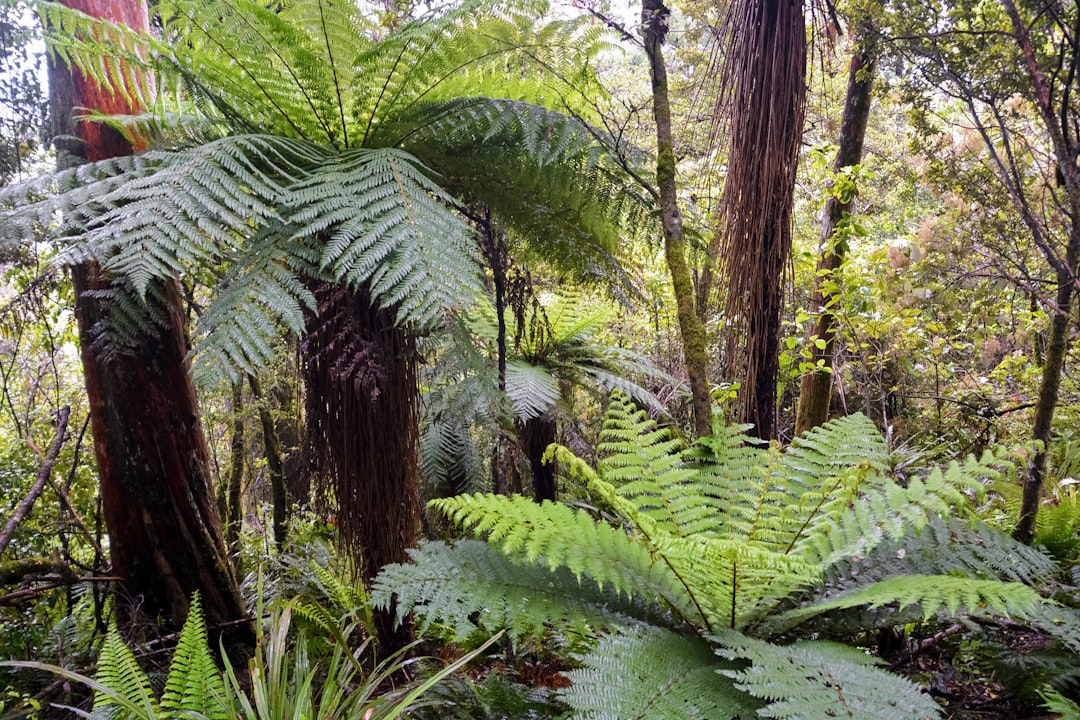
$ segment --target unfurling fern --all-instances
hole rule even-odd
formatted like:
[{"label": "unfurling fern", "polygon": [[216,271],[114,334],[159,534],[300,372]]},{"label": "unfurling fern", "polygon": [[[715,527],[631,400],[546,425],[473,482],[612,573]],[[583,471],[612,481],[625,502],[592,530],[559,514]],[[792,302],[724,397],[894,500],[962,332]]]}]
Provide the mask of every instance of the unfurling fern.
[{"label": "unfurling fern", "polygon": [[[752,446],[739,429],[721,426],[691,449],[656,425],[624,397],[616,396],[607,410],[597,470],[556,445],[548,451],[617,521],[614,525],[563,505],[488,495],[469,495],[435,501],[433,505],[488,543],[427,544],[412,553],[414,565],[385,567],[373,589],[374,601],[385,606],[396,592],[399,612],[413,611],[423,625],[443,622],[464,635],[480,627],[526,633],[546,627],[600,635],[597,645],[580,657],[583,669],[569,674],[575,685],[562,696],[584,718],[629,717],[629,706],[664,708],[658,715],[668,718],[778,717],[783,718],[929,718],[941,712],[918,687],[885,671],[860,651],[823,641],[910,620],[1010,617],[1040,629],[1071,647],[1080,625],[1072,612],[1045,602],[1027,583],[1044,581],[1055,569],[1048,557],[963,518],[986,482],[1009,464],[995,455],[954,464],[901,486],[888,475],[888,447],[872,424],[862,415],[833,421],[782,451]],[[855,617],[863,621],[855,627],[838,621]],[[811,634],[816,640],[779,644]],[[710,648],[728,660],[710,658]]]}]

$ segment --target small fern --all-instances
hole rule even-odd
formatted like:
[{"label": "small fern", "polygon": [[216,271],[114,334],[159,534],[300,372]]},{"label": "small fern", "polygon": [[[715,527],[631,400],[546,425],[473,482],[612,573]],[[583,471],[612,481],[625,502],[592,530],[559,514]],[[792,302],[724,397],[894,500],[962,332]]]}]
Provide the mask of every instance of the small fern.
[{"label": "small fern", "polygon": [[93,710],[98,716],[156,718],[161,714],[161,708],[153,693],[151,682],[136,660],[132,652],[123,641],[114,625],[107,635],[102,647],[95,678],[99,684],[94,691]]},{"label": "small fern", "polygon": [[208,720],[226,720],[230,717],[226,700],[226,689],[216,662],[210,650],[200,599],[197,593],[192,599],[190,610],[172,659],[160,704],[167,717],[183,717],[198,713]]}]

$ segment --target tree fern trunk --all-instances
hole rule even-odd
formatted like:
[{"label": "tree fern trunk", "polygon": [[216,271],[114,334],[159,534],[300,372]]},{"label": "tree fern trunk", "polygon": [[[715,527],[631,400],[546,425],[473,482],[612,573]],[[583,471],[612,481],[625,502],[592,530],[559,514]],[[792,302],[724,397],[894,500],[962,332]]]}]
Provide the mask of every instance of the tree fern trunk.
[{"label": "tree fern trunk", "polygon": [[[307,408],[307,438],[305,444],[321,493],[336,505],[340,547],[352,558],[363,581],[368,584],[385,564],[408,562],[406,550],[416,544],[419,530],[418,417],[417,353],[414,339],[408,331],[394,326],[391,312],[374,308],[365,292],[356,293],[324,284],[316,289],[319,313],[309,323],[309,333],[302,346]],[[383,653],[398,649],[410,640],[409,627],[395,629],[393,609],[374,614]]]},{"label": "tree fern trunk", "polygon": [[[186,617],[192,592],[199,590],[209,625],[231,623],[233,639],[247,645],[253,638],[234,577],[227,562],[218,515],[210,494],[209,453],[200,422],[200,414],[186,360],[188,348],[178,283],[166,283],[158,289],[164,321],[123,349],[106,353],[96,340],[98,331],[109,310],[105,302],[90,293],[110,288],[110,282],[93,263],[72,267],[76,316],[99,475],[103,511],[109,535],[112,573],[120,578],[117,604],[122,623],[130,626],[139,621],[158,622],[164,630],[178,630]],[[50,99],[57,138],[79,138],[58,141],[58,162],[63,166],[127,154],[136,150],[119,135],[100,123],[73,122],[73,108],[83,107],[109,114],[132,111],[121,96],[110,94],[62,65],[50,64]],[[102,0],[70,0],[65,4],[92,15],[147,31],[147,12],[143,3]]]},{"label": "tree fern trunk", "polygon": [[730,7],[725,29],[728,41],[723,80],[730,103],[730,145],[727,174],[721,206],[723,239],[722,265],[726,279],[729,317],[743,323],[743,350],[739,409],[740,421],[754,424],[754,433],[763,440],[774,436],[780,319],[783,296],[785,269],[788,265],[792,239],[791,220],[795,176],[801,142],[805,103],[806,34],[802,0],[736,0]]},{"label": "tree fern trunk", "polygon": [[[829,289],[835,272],[842,265],[847,249],[847,238],[836,236],[836,229],[844,214],[850,211],[851,204],[830,194],[823,210],[822,249],[812,303],[820,314],[813,333],[815,337],[825,342],[824,347],[814,347],[811,361],[822,366],[802,376],[796,422],[796,436],[827,422],[832,392],[833,375],[832,370],[836,344],[836,316],[834,305],[838,296]],[[864,44],[859,44],[852,56],[839,137],[839,147],[833,165],[834,173],[861,162],[864,141],[869,114],[875,66],[874,59]]]},{"label": "tree fern trunk", "polygon": [[519,434],[520,441],[530,465],[533,479],[534,495],[536,502],[553,501],[557,500],[557,483],[554,463],[544,464],[542,458],[548,446],[556,441],[556,421],[553,413],[548,413],[538,417],[531,418],[520,425]]}]

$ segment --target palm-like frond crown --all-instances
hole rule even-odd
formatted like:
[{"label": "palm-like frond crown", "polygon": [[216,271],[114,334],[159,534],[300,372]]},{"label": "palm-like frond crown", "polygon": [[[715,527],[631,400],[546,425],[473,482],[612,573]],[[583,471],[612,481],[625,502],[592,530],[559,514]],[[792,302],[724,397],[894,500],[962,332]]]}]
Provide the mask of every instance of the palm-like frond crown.
[{"label": "palm-like frond crown", "polygon": [[[128,161],[113,161],[0,195],[7,239],[22,239],[63,213],[59,232],[79,241],[69,258],[97,257],[113,275],[142,293],[154,279],[196,269],[219,280],[199,331],[202,368],[216,374],[235,374],[265,362],[269,336],[283,328],[295,332],[313,301],[304,279],[327,280],[365,289],[377,305],[393,310],[399,323],[422,327],[435,324],[447,310],[469,304],[478,291],[477,260],[470,229],[456,209],[460,203],[485,202],[508,223],[551,247],[592,249],[570,255],[580,267],[602,272],[621,227],[640,227],[649,220],[639,197],[621,191],[621,178],[588,127],[575,117],[554,112],[592,88],[588,59],[603,44],[596,30],[568,20],[538,26],[546,3],[474,1],[428,14],[389,34],[363,17],[354,4],[340,0],[297,0],[269,8],[248,0],[180,0],[158,4],[162,36],[147,37],[51,3],[42,3],[56,55],[122,94],[140,97],[152,110],[140,118],[113,118],[114,125],[175,145]],[[73,179],[92,182],[74,188]]]},{"label": "palm-like frond crown", "polygon": [[[1044,555],[961,518],[986,481],[1009,466],[1004,457],[971,458],[900,485],[888,477],[889,450],[873,425],[862,415],[833,421],[782,452],[749,444],[739,428],[716,426],[713,436],[688,449],[623,397],[615,396],[605,419],[599,467],[595,470],[562,447],[548,451],[574,477],[582,481],[617,521],[614,525],[563,505],[487,495],[462,496],[433,502],[458,524],[487,539],[488,546],[430,544],[412,553],[416,565],[387,567],[374,584],[373,599],[386,605],[394,593],[405,600],[398,612],[414,611],[423,623],[449,621],[460,631],[508,624],[522,633],[575,614],[575,622],[615,630],[582,658],[583,669],[570,674],[576,686],[563,697],[587,717],[624,717],[625,707],[604,691],[631,674],[640,688],[671,687],[677,702],[665,717],[877,717],[922,718],[938,716],[939,710],[911,683],[889,675],[860,651],[820,640],[780,646],[769,640],[838,637],[867,628],[960,615],[975,619],[1004,616],[1021,620],[1072,647],[1077,644],[1080,621],[1074,612],[1044,601],[1028,583],[1045,581],[1054,566]],[[621,598],[637,598],[651,613],[639,614],[632,603],[595,607],[594,593],[606,590]],[[529,587],[544,595],[536,614],[522,600]],[[675,655],[700,658],[705,674],[693,673]],[[734,681],[697,684],[714,670]],[[641,702],[668,702],[643,689]],[[708,660],[710,646],[732,661]],[[569,604],[553,611],[558,594],[566,594]],[[507,563],[505,589],[496,563]],[[667,608],[673,615],[656,617],[656,607]],[[460,571],[468,554],[471,571]]]}]

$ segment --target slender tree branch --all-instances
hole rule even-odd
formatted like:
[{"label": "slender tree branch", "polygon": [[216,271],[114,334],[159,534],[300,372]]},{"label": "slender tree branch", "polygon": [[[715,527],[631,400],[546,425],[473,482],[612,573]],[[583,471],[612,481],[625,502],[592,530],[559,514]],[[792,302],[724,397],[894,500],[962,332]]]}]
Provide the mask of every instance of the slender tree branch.
[{"label": "slender tree branch", "polygon": [[43,461],[36,480],[30,491],[17,508],[15,512],[0,532],[0,554],[6,549],[19,523],[27,516],[43,490],[50,477],[59,452],[65,438],[70,414],[70,406],[65,406],[58,411],[56,432],[47,454]]}]

